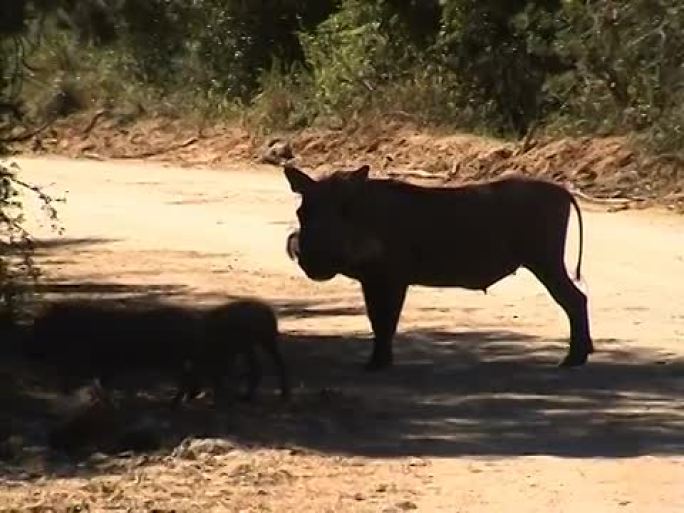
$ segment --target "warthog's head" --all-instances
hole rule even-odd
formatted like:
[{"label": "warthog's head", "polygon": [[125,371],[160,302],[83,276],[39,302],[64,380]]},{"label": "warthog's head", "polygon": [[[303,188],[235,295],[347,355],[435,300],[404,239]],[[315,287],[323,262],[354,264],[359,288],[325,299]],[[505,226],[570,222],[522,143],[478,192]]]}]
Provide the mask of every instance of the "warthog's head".
[{"label": "warthog's head", "polygon": [[293,192],[300,194],[302,199],[301,206],[296,210],[300,229],[288,235],[287,252],[290,257],[297,260],[300,266],[309,278],[318,281],[330,280],[338,273],[352,272],[359,267],[379,258],[383,251],[382,244],[368,224],[368,213],[371,206],[366,195],[369,167],[365,165],[354,171],[338,172],[319,180],[314,179],[295,167],[285,166],[284,171]]}]

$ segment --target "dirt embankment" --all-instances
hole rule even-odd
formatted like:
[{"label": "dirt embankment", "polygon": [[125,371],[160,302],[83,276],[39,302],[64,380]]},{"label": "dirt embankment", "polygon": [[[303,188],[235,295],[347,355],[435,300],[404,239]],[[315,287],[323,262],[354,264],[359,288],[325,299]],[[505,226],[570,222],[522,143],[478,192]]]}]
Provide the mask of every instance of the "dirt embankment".
[{"label": "dirt embankment", "polygon": [[[369,163],[377,175],[410,173],[420,178],[436,178],[448,182],[483,180],[511,171],[548,178],[568,184],[585,199],[596,199],[615,208],[659,204],[684,213],[684,162],[674,156],[648,157],[633,147],[627,139],[623,137],[543,139],[514,143],[463,134],[447,134],[415,128],[403,122],[355,123],[340,130],[309,129],[283,136],[291,146],[297,162],[308,168],[334,168]],[[21,144],[20,151],[37,154],[50,153],[73,157],[134,159],[141,158],[190,165],[218,166],[239,161],[261,159],[268,138],[256,137],[237,125],[201,125],[186,120],[149,118],[99,111],[85,113],[62,120]]]}]

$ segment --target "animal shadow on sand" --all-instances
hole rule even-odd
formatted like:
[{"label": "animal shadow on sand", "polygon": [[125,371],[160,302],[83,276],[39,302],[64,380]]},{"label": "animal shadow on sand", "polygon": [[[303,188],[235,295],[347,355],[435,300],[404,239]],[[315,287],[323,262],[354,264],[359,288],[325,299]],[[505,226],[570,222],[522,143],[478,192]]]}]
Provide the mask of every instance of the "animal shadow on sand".
[{"label": "animal shadow on sand", "polygon": [[[143,422],[156,436],[153,444],[137,447],[137,451],[167,453],[187,437],[221,438],[240,445],[299,448],[334,454],[386,457],[409,456],[514,456],[536,454],[564,457],[624,457],[648,454],[684,454],[684,363],[677,360],[666,361],[644,349],[625,349],[618,340],[596,340],[597,352],[586,367],[562,370],[555,366],[565,349],[565,341],[540,340],[522,333],[485,330],[463,331],[405,330],[397,336],[394,369],[370,374],[360,368],[371,347],[369,337],[304,333],[282,333],[281,347],[295,385],[293,400],[284,403],[277,395],[277,383],[270,360],[262,358],[266,375],[255,404],[236,403],[229,407],[214,408],[209,398],[201,398],[174,411],[168,404],[174,390],[174,381],[165,373],[115,379],[114,394],[118,399],[115,421],[102,423],[98,429]],[[21,456],[6,447],[8,440],[18,438],[34,453],[47,443],[46,433],[60,415],[61,397],[52,383],[14,353],[3,358],[0,373],[0,461],[1,475],[21,466]],[[363,308],[352,304],[333,307],[294,300],[274,304],[281,318],[297,317],[363,315]],[[68,473],[59,454],[43,451],[44,464],[34,477],[47,472]],[[139,296],[149,299],[151,295],[138,289]]]}]

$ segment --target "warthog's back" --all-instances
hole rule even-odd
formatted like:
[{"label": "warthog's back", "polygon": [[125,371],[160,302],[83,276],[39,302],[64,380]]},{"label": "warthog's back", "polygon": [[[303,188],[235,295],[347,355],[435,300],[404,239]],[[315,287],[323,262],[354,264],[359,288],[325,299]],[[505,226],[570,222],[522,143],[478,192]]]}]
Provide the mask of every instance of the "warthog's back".
[{"label": "warthog's back", "polygon": [[277,318],[274,311],[267,303],[254,299],[243,299],[213,308],[206,313],[205,332],[209,338],[222,346],[238,346],[246,344],[257,344],[272,341],[278,336],[278,329]]},{"label": "warthog's back", "polygon": [[568,191],[558,185],[545,181],[516,177],[510,177],[498,181],[454,187],[422,187],[400,182],[385,180],[372,180],[368,181],[367,200],[376,205],[376,212],[384,211],[387,215],[383,217],[386,222],[396,225],[398,220],[409,223],[409,227],[422,231],[433,228],[440,233],[448,233],[452,223],[459,222],[458,228],[470,231],[492,229],[502,232],[506,226],[523,228],[525,224],[532,222],[545,212],[568,208],[570,196]]},{"label": "warthog's back", "polygon": [[534,255],[545,250],[559,232],[565,235],[571,197],[564,188],[548,182],[516,177],[511,177],[499,181],[455,187],[421,187],[394,181],[370,180],[366,191],[368,204],[373,206],[367,224],[382,243],[387,263],[406,273],[408,283],[439,286],[451,285],[477,289],[487,287],[513,271]]},{"label": "warthog's back", "polygon": [[138,367],[163,367],[175,364],[184,358],[193,343],[194,331],[194,315],[186,309],[169,305],[164,305],[138,309],[112,303],[100,304],[83,301],[71,301],[52,305],[35,321],[27,349],[28,357],[70,369],[82,369],[87,372],[98,372],[103,370],[124,371]]}]

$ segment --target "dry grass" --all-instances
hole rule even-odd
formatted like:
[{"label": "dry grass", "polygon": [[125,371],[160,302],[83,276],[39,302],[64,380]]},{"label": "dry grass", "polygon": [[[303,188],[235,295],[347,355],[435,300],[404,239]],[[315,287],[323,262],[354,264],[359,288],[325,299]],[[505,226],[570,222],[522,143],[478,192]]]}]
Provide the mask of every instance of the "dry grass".
[{"label": "dry grass", "polygon": [[[398,511],[411,508],[414,480],[422,467],[408,462],[379,462],[343,457],[331,458],[289,450],[250,450],[239,448],[211,450],[212,441],[202,441],[205,449],[190,453],[178,451],[170,455],[112,459],[95,456],[80,466],[80,473],[66,477],[41,477],[32,482],[19,479],[1,479],[3,511],[19,508],[23,511],[77,511],[77,506],[83,511],[229,511],[234,512],[283,511],[313,512],[332,511]],[[98,473],[93,477],[88,475],[89,471]]]}]

